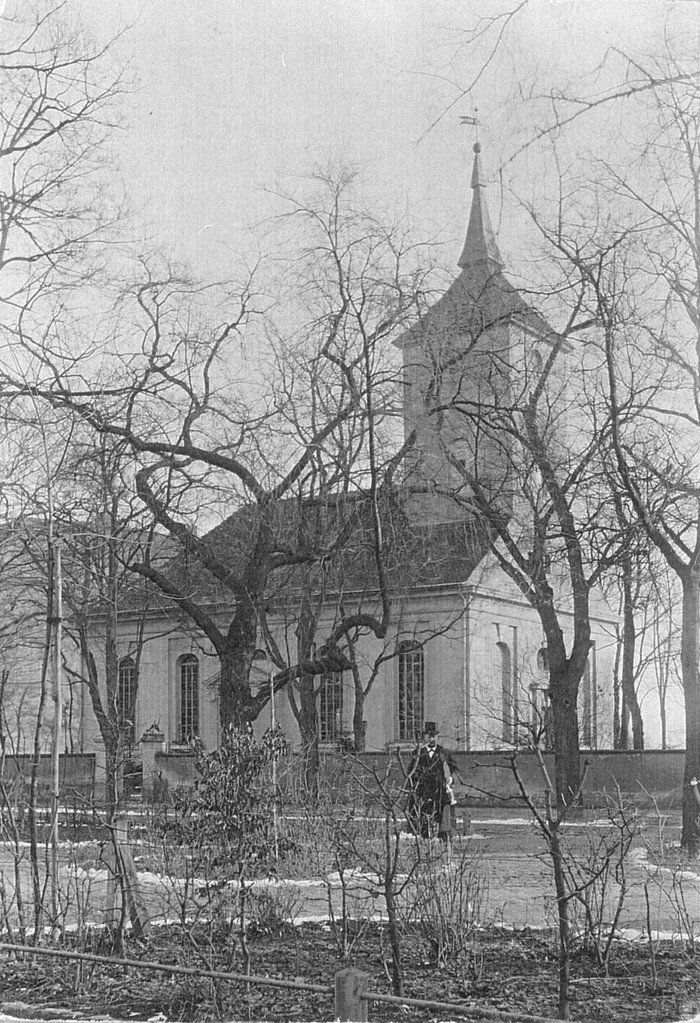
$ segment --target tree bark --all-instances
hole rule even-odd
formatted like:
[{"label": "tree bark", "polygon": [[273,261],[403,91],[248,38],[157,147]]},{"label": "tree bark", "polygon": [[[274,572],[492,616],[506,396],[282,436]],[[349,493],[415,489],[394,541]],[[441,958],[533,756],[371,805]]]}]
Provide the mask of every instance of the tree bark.
[{"label": "tree bark", "polygon": [[222,730],[232,726],[239,729],[254,721],[258,713],[258,708],[253,699],[250,687],[249,677],[255,649],[255,631],[246,641],[239,646],[234,644],[228,645],[224,650],[219,652],[220,674],[219,681],[219,717]]},{"label": "tree bark", "polygon": [[580,681],[584,672],[590,646],[590,628],[579,623],[571,651],[568,658],[563,634],[553,611],[546,607],[540,609],[540,615],[545,633],[549,663],[549,694],[552,712],[552,723],[556,804],[560,810],[569,805],[580,788],[581,779],[577,698]]},{"label": "tree bark", "polygon": [[667,748],[667,720],[665,695],[660,694],[659,701],[660,724],[661,736],[661,749],[665,751]]},{"label": "tree bark", "polygon": [[683,599],[681,645],[681,661],[683,683],[685,698],[686,736],[686,749],[683,791],[683,811],[681,845],[690,856],[696,857],[700,851],[700,811],[694,796],[691,779],[700,777],[700,670],[699,666],[700,648],[700,565],[695,565],[683,577]]},{"label": "tree bark", "polygon": [[620,728],[619,737],[619,744],[618,748],[622,750],[629,750],[629,729],[630,717],[626,699],[623,692],[621,708]]},{"label": "tree bark", "polygon": [[316,707],[316,696],[314,683],[315,679],[313,675],[306,674],[301,676],[298,683],[300,712],[299,721],[303,750],[303,759],[305,788],[308,795],[312,796],[316,794],[318,786],[318,774],[320,761],[319,752]]},{"label": "tree bark", "polygon": [[361,682],[355,685],[354,690],[355,697],[353,715],[353,734],[355,751],[360,752],[364,751],[366,742],[366,735],[364,721],[364,693]]},{"label": "tree bark", "polygon": [[[632,738],[633,750],[644,750],[644,736],[643,721],[636,691],[634,674],[636,641],[636,627],[634,615],[634,602],[632,590],[632,563],[626,557],[623,561],[623,623],[621,681],[621,686],[624,699],[623,706],[629,712],[632,728]],[[623,727],[626,731],[626,720],[623,714]],[[626,744],[623,748],[628,748]]]},{"label": "tree bark", "polygon": [[[304,778],[307,795],[314,797],[318,790],[319,753],[316,705],[315,676],[310,673],[303,673],[298,680],[299,704],[299,724],[301,735],[303,755]],[[297,658],[300,663],[310,660],[312,656],[317,623],[310,599],[310,582],[307,578],[304,588],[299,613],[299,619],[297,627]]]},{"label": "tree bark", "polygon": [[616,750],[623,749],[622,740],[622,706],[620,676],[621,648],[622,647],[619,627],[616,631],[616,641],[615,658],[613,672],[613,748]]},{"label": "tree bark", "polygon": [[560,677],[550,679],[550,696],[552,708],[556,798],[558,806],[568,805],[578,791],[580,784],[580,759],[577,703],[578,681],[573,679],[570,671],[566,671]]}]

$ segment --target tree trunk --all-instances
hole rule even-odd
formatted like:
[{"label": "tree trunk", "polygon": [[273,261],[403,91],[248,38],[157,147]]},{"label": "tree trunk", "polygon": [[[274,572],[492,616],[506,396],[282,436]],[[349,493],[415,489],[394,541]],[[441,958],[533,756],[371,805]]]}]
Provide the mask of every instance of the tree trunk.
[{"label": "tree trunk", "polygon": [[[302,744],[305,787],[308,796],[315,797],[318,791],[319,754],[315,683],[315,675],[305,673],[298,679],[299,705],[299,722]],[[302,596],[297,627],[297,659],[300,664],[311,659],[313,653],[316,628],[316,619],[309,596],[311,584],[307,576]]]},{"label": "tree trunk", "polygon": [[[644,750],[644,740],[643,721],[635,686],[634,667],[636,643],[636,628],[634,616],[634,604],[632,592],[631,565],[625,563],[623,567],[623,622],[621,684],[624,699],[623,704],[629,714],[632,726],[632,743],[635,750]],[[623,721],[626,729],[626,722],[623,716]],[[627,744],[621,748],[629,748]]]},{"label": "tree trunk", "polygon": [[313,675],[302,675],[298,682],[300,715],[299,720],[303,751],[303,759],[305,788],[308,795],[312,796],[316,795],[318,784],[318,773],[320,764],[316,708],[315,679]]},{"label": "tree trunk", "polygon": [[628,750],[630,747],[629,735],[630,715],[625,696],[623,695],[622,700],[620,726],[620,737],[619,748],[622,750]]},{"label": "tree trunk", "polygon": [[556,677],[550,677],[550,695],[552,710],[556,797],[558,807],[570,804],[580,787],[580,760],[577,704],[578,680],[572,679],[571,670],[566,670]]},{"label": "tree trunk", "polygon": [[110,825],[116,817],[119,809],[121,796],[121,782],[123,775],[123,768],[121,752],[121,743],[117,736],[110,733],[101,735],[105,750],[106,770],[106,798],[108,821]]},{"label": "tree trunk", "polygon": [[241,729],[257,717],[257,709],[253,703],[249,680],[255,645],[255,634],[254,632],[252,645],[248,643],[241,647],[231,644],[230,648],[219,654],[220,668],[219,691],[219,717],[222,731],[231,726]]},{"label": "tree trunk", "polygon": [[667,748],[667,725],[666,702],[665,694],[659,693],[659,700],[660,725],[661,733],[661,749],[665,751]]},{"label": "tree trunk", "polygon": [[364,717],[364,692],[361,682],[355,685],[354,690],[353,731],[355,753],[364,751],[366,742],[366,737]]},{"label": "tree trunk", "polygon": [[620,668],[622,644],[619,629],[616,629],[616,641],[615,658],[613,672],[613,748],[616,750],[623,749],[622,742],[622,706],[620,678]]},{"label": "tree trunk", "polygon": [[683,794],[683,812],[681,845],[690,856],[696,857],[700,851],[700,811],[690,781],[700,777],[700,671],[699,667],[700,645],[700,566],[690,569],[683,579],[683,599],[681,645],[681,663],[685,702],[686,734],[686,749]]},{"label": "tree trunk", "polygon": [[561,844],[561,836],[557,825],[553,828],[550,824],[549,848],[553,869],[557,902],[557,911],[559,942],[559,972],[558,1013],[559,1019],[569,1020],[570,1012],[571,962],[572,958],[571,925],[569,915],[569,904],[570,898],[567,888],[565,859]]}]

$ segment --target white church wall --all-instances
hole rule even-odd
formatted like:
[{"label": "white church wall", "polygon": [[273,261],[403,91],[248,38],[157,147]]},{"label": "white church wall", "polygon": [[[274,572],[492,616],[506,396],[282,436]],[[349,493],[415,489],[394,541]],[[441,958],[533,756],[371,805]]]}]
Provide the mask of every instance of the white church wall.
[{"label": "white church wall", "polygon": [[[435,720],[446,744],[455,749],[502,748],[524,733],[532,719],[531,699],[544,699],[547,679],[536,657],[544,642],[539,618],[493,560],[487,556],[464,588],[450,587],[410,595],[401,607],[400,622],[383,641],[366,634],[359,643],[357,654],[364,684],[377,657],[395,654],[401,642],[416,640],[422,645],[424,674],[423,720]],[[207,748],[215,748],[219,733],[216,689],[207,684],[218,672],[218,661],[207,642],[197,642],[191,630],[153,619],[147,625],[141,657],[141,674],[135,725],[137,739],[152,723],[161,727],[171,748],[178,747],[179,707],[178,663],[183,656],[195,653],[199,662],[199,732]],[[398,743],[399,658],[391,655],[380,667],[363,709],[367,749],[380,749]],[[596,745],[612,745],[612,665],[614,657],[614,623],[593,623],[595,647]],[[276,696],[274,715],[293,745],[298,745],[299,732],[285,689]],[[342,732],[351,733],[355,692],[350,671],[343,674]],[[507,648],[512,678],[512,721],[503,709],[503,648]],[[120,656],[131,653],[129,623],[123,623]],[[99,752],[99,737],[94,720],[85,733],[93,737],[85,746]],[[256,722],[256,732],[262,732],[270,723],[269,704]],[[332,624],[330,617],[319,622],[318,637],[327,636]]]}]

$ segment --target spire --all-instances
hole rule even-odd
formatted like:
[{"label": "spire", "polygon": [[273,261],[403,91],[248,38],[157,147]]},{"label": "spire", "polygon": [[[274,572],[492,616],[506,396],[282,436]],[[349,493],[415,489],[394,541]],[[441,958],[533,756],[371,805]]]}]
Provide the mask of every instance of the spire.
[{"label": "spire", "polygon": [[504,264],[500,255],[484,198],[482,194],[484,186],[482,182],[479,156],[481,149],[480,143],[476,142],[473,147],[474,159],[471,181],[473,195],[466,239],[458,265],[464,269],[482,265],[492,270],[502,269]]}]

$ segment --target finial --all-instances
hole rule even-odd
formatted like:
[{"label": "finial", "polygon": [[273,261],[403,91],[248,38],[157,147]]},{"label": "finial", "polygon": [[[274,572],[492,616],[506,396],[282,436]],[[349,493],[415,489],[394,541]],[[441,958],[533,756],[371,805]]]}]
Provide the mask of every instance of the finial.
[{"label": "finial", "polygon": [[478,155],[481,151],[481,146],[480,142],[476,141],[473,146],[473,152]]}]

